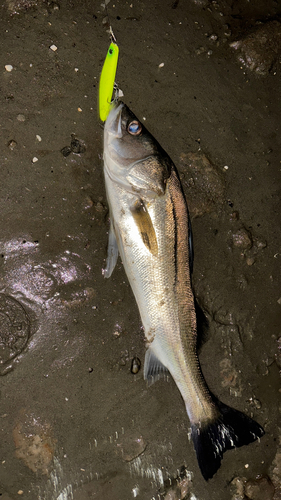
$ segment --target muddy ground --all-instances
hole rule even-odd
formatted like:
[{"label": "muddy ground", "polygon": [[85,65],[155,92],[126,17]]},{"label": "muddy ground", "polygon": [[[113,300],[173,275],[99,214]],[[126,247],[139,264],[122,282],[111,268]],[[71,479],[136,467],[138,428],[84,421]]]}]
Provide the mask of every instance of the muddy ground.
[{"label": "muddy ground", "polygon": [[108,7],[120,50],[117,80],[127,103],[172,157],[179,171],[192,218],[195,254],[193,281],[196,296],[210,323],[199,357],[210,389],[224,402],[253,416],[265,428],[266,434],[260,441],[225,454],[220,471],[207,483],[202,479],[188,435],[189,423],[181,397],[173,381],[162,380],[147,389],[141,369],[135,376],[131,372],[131,360],[137,356],[143,365],[145,345],[138,311],[120,260],[110,280],[103,279],[109,224],[102,169],[102,127],[97,118],[97,95],[99,75],[109,43],[104,9],[99,1],[24,2],[8,0],[0,8],[1,167],[0,354],[1,369],[0,388],[0,499],[76,500],[183,499],[204,500],[281,499],[280,413],[280,320],[281,300],[280,277],[280,26],[281,2],[155,0],[108,3]]}]

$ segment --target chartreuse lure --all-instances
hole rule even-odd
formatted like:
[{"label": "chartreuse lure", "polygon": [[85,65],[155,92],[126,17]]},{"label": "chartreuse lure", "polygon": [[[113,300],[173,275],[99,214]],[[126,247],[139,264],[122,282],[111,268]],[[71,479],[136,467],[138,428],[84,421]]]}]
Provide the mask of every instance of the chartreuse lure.
[{"label": "chartreuse lure", "polygon": [[108,115],[110,111],[113,92],[119,52],[119,47],[113,40],[110,44],[104,63],[101,74],[100,78],[99,87],[99,114],[101,121],[106,121]]}]

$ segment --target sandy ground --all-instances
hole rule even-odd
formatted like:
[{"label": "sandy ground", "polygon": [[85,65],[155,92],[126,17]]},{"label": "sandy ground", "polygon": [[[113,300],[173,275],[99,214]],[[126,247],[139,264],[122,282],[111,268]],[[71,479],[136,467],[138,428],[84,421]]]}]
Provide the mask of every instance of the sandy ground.
[{"label": "sandy ground", "polygon": [[216,1],[113,1],[108,4],[114,31],[121,49],[117,80],[127,103],[172,157],[179,171],[192,217],[195,253],[193,282],[197,299],[209,319],[209,330],[200,354],[203,370],[211,390],[225,402],[253,416],[267,431],[261,441],[225,454],[220,471],[207,483],[202,479],[188,435],[189,425],[182,399],[173,381],[160,381],[147,389],[141,369],[135,376],[131,372],[131,361],[136,355],[143,365],[145,345],[138,311],[120,260],[110,281],[101,276],[106,256],[108,217],[102,170],[102,129],[96,113],[98,79],[109,42],[102,5],[94,1],[22,2],[6,1],[0,7],[1,168],[0,351],[1,374],[0,383],[0,500],[23,498],[32,500],[143,499],[243,500],[280,499],[281,464],[280,431],[278,427],[281,293],[280,284],[280,96],[280,2]]}]

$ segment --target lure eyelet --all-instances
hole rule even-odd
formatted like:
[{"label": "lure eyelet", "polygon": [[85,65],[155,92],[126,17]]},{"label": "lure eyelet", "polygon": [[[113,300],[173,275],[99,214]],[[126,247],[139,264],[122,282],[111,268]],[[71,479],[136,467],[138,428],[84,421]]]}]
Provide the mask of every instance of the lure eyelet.
[{"label": "lure eyelet", "polygon": [[129,123],[127,129],[129,134],[132,135],[136,135],[134,136],[140,135],[142,131],[142,127],[140,122],[136,120],[133,120],[133,121]]}]

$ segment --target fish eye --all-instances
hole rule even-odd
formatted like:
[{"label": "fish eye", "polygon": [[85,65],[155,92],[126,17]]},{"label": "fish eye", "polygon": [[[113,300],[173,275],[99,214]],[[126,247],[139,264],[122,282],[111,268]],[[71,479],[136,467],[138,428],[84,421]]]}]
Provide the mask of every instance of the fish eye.
[{"label": "fish eye", "polygon": [[139,121],[135,120],[131,121],[133,122],[130,122],[127,128],[128,132],[132,135],[139,135],[141,133],[142,129],[142,127]]}]

